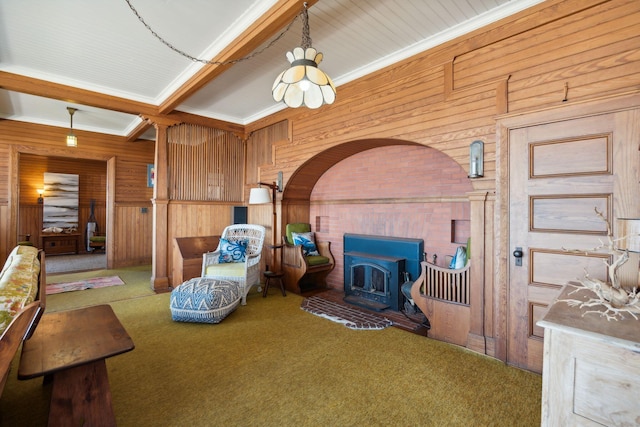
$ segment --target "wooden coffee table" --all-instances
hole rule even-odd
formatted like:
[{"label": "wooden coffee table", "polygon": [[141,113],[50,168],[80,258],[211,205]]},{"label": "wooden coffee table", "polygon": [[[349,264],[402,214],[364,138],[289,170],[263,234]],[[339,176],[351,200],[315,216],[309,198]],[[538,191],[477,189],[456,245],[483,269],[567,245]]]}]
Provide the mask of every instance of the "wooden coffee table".
[{"label": "wooden coffee table", "polygon": [[99,305],[80,309],[53,313],[43,315],[32,337],[24,342],[18,372],[18,379],[24,380],[42,376],[53,380],[48,426],[63,425],[84,425],[115,426],[115,417],[113,411],[105,359],[134,349],[133,342],[109,305]]}]

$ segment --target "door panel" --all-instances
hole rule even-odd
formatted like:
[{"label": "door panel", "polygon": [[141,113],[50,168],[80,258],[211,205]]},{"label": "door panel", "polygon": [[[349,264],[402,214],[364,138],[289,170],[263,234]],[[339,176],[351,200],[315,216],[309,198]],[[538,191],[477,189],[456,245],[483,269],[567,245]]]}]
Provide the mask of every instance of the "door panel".
[{"label": "door panel", "polygon": [[598,247],[607,237],[607,225],[594,213],[597,208],[610,223],[614,215],[614,199],[615,177],[613,173],[614,137],[616,113],[509,130],[509,166],[510,252],[521,246],[523,251],[522,266],[515,266],[515,258],[511,256],[509,267],[507,363],[541,373],[544,331],[536,325],[556,298],[565,283],[583,276],[585,269],[594,277],[605,279],[607,254],[593,252],[569,253],[564,249],[586,249]]}]

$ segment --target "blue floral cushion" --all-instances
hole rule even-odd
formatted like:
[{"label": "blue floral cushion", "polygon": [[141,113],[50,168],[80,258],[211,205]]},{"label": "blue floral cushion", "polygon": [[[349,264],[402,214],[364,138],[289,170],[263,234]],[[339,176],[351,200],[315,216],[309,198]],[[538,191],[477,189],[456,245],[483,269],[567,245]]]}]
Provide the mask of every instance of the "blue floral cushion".
[{"label": "blue floral cushion", "polygon": [[231,263],[244,262],[246,258],[246,250],[248,242],[247,240],[230,241],[226,239],[220,239],[220,248],[219,263]]},{"label": "blue floral cushion", "polygon": [[297,233],[293,232],[292,235],[294,245],[302,245],[303,251],[304,256],[315,256],[320,255],[318,251],[316,246],[313,232]]}]

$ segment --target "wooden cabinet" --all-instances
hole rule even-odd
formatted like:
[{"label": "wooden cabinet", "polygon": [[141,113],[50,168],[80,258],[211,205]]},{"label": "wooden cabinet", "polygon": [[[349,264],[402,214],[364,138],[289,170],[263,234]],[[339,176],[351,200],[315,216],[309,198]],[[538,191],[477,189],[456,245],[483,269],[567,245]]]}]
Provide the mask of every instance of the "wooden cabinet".
[{"label": "wooden cabinet", "polygon": [[171,283],[174,288],[185,281],[196,277],[200,277],[202,269],[203,253],[216,250],[221,236],[201,236],[199,237],[183,237],[174,239],[172,266],[172,274]]},{"label": "wooden cabinet", "polygon": [[[637,401],[640,394],[640,322],[627,315],[625,319],[609,321],[597,314],[583,314],[585,309],[569,306],[566,302],[556,301],[538,325],[544,327],[543,389],[542,394],[542,426],[568,426],[572,425],[591,426],[626,426],[636,425],[640,417],[640,406]],[[584,300],[589,293],[584,290],[567,296],[574,288],[567,285],[558,300],[569,298]]]},{"label": "wooden cabinet", "polygon": [[78,254],[80,247],[81,233],[41,233],[41,239],[42,243],[41,246],[47,255],[58,254],[67,254],[69,253]]}]

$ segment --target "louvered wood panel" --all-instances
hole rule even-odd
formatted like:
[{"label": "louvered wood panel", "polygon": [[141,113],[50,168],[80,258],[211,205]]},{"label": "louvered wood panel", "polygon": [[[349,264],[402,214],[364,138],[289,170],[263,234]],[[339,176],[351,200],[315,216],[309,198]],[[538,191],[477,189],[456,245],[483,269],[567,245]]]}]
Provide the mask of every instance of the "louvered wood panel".
[{"label": "louvered wood panel", "polygon": [[190,125],[183,124],[169,128],[168,135],[168,149],[167,156],[169,175],[169,198],[173,200],[190,201],[215,201],[234,202],[242,201],[243,197],[244,166],[245,150],[243,142],[236,136],[228,132],[202,126]]}]

